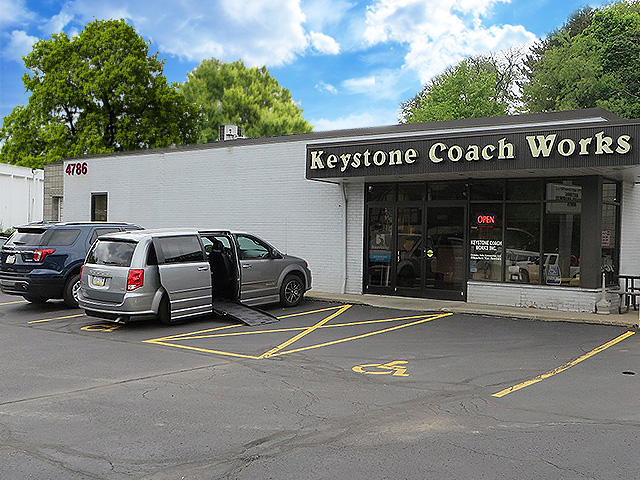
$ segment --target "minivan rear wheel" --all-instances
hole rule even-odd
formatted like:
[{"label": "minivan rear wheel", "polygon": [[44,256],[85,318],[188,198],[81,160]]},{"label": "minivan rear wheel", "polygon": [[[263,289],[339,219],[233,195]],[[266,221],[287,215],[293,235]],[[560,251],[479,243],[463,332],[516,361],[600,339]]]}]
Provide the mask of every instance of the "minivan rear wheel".
[{"label": "minivan rear wheel", "polygon": [[168,298],[165,294],[161,300],[158,311],[158,319],[162,324],[167,325],[172,325],[170,307]]},{"label": "minivan rear wheel", "polygon": [[80,286],[80,274],[75,274],[70,277],[65,284],[63,291],[63,300],[66,306],[70,308],[78,308],[78,300],[77,296]]},{"label": "minivan rear wheel", "polygon": [[280,304],[286,307],[290,307],[298,305],[302,300],[304,293],[304,286],[302,280],[296,275],[290,274],[285,277],[280,290]]}]

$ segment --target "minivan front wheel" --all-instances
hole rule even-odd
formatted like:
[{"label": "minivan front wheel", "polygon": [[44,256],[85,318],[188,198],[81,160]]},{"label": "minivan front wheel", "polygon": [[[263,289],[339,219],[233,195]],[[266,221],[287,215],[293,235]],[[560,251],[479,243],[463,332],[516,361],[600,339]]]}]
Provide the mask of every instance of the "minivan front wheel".
[{"label": "minivan front wheel", "polygon": [[280,304],[286,307],[297,306],[301,301],[304,294],[304,286],[302,280],[296,275],[290,274],[285,277],[280,290]]},{"label": "minivan front wheel", "polygon": [[70,277],[65,284],[63,291],[63,300],[66,306],[70,308],[78,308],[78,292],[80,288],[80,276],[81,275],[77,274]]}]

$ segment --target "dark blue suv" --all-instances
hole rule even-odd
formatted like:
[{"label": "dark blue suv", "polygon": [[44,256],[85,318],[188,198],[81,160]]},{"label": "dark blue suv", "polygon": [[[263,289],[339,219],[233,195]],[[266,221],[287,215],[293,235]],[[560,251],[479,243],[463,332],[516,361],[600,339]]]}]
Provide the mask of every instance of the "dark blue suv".
[{"label": "dark blue suv", "polygon": [[77,307],[77,295],[81,268],[90,246],[100,235],[129,230],[138,230],[143,228],[134,224],[113,222],[69,222],[65,223],[39,223],[20,226],[0,249],[0,288],[3,293],[22,296],[28,301],[34,303],[43,303],[50,299],[63,299],[65,304],[71,308]]}]

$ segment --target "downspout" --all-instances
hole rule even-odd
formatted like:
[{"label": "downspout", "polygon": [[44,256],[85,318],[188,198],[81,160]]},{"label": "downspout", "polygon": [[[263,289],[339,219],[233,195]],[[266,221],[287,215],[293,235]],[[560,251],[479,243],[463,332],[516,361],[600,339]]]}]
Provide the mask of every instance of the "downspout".
[{"label": "downspout", "polygon": [[344,253],[343,264],[343,270],[342,275],[343,281],[341,291],[342,295],[346,293],[347,279],[347,218],[347,201],[346,186],[344,182],[342,182],[341,187],[343,203],[343,244],[344,248],[343,255]]}]

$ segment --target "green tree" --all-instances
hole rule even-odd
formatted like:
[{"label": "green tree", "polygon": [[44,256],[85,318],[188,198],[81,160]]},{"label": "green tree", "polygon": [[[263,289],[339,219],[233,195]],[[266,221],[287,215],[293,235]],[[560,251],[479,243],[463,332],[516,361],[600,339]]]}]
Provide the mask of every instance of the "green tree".
[{"label": "green tree", "polygon": [[157,54],[148,57],[148,44],[123,20],[96,21],[86,26],[82,32],[70,39],[65,33],[55,34],[48,40],[38,40],[24,60],[29,73],[25,73],[22,80],[27,91],[31,92],[27,106],[17,106],[3,121],[0,137],[4,142],[0,151],[0,161],[34,167],[63,158],[109,152],[167,146],[172,144],[193,143],[198,139],[196,126],[200,113],[198,107],[190,104],[170,85],[162,74],[164,62],[157,59]]},{"label": "green tree", "polygon": [[313,128],[302,116],[302,111],[293,101],[289,90],[279,85],[276,79],[271,76],[265,67],[246,68],[242,61],[227,63],[214,59],[205,60],[193,71],[188,74],[188,80],[179,86],[179,90],[189,102],[195,103],[203,109],[204,117],[200,125],[199,142],[209,142],[217,140],[219,126],[225,124],[235,124],[241,126],[244,134],[249,137],[258,137],[273,136],[311,132]]},{"label": "green tree", "polygon": [[504,56],[478,56],[465,59],[429,81],[415,97],[401,104],[400,123],[412,123],[506,115],[515,109],[517,98],[515,87],[519,71],[518,64],[521,54],[516,50],[504,52]]},{"label": "green tree", "polygon": [[601,107],[627,118],[640,118],[640,2],[617,2],[598,10],[582,10],[573,15],[565,26],[545,40],[527,61],[525,74],[528,80],[523,86],[523,103],[529,112],[543,112],[596,107]]}]

